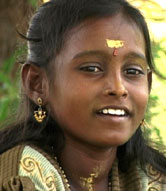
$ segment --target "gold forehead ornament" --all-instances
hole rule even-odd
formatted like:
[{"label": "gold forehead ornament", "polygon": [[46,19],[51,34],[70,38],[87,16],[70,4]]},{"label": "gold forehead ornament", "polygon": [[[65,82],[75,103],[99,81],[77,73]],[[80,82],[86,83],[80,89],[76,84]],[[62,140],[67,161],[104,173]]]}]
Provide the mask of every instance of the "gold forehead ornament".
[{"label": "gold forehead ornament", "polygon": [[124,41],[120,40],[112,40],[106,39],[107,45],[108,47],[113,48],[114,48],[114,50],[113,55],[116,56],[117,56],[117,48],[120,48],[124,46]]}]

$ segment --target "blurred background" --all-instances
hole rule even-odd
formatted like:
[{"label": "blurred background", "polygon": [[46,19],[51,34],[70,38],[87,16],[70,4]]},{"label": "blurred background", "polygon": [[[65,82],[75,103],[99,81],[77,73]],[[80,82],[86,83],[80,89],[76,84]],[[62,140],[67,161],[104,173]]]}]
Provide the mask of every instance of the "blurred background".
[{"label": "blurred background", "polygon": [[[27,49],[25,40],[22,40],[16,32],[18,29],[21,33],[26,34],[29,19],[30,19],[37,7],[49,0],[7,0],[1,0],[0,3],[0,128],[8,119],[8,115],[12,116],[16,111],[19,104],[20,90],[21,83],[20,82],[20,73],[21,65],[26,59],[26,55]],[[154,61],[157,69],[162,75],[166,77],[166,0],[127,0],[130,2],[140,10],[145,17],[148,24],[151,36]],[[146,134],[158,143],[166,143],[166,81],[159,77],[153,74],[153,84],[150,98],[148,108],[146,114],[146,127],[147,125]]]}]

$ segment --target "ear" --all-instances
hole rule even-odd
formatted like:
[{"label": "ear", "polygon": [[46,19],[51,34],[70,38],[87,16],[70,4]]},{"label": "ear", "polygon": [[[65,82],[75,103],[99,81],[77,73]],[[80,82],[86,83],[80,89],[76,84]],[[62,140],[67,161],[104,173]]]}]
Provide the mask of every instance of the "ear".
[{"label": "ear", "polygon": [[152,71],[150,69],[148,72],[148,77],[147,75],[148,80],[148,84],[149,92],[150,93],[152,85]]},{"label": "ear", "polygon": [[43,104],[46,104],[47,102],[49,86],[48,79],[45,70],[40,67],[36,66],[33,64],[25,64],[22,69],[22,73],[21,71],[22,77],[22,83],[24,91],[26,94],[32,101],[36,103],[38,97],[42,98],[43,102]]}]

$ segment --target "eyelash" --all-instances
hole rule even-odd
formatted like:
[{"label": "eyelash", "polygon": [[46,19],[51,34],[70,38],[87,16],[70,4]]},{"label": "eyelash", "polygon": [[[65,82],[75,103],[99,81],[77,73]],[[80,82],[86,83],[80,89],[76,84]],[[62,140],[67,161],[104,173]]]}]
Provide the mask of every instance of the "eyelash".
[{"label": "eyelash", "polygon": [[97,66],[82,66],[84,67],[80,67],[80,70],[87,72],[96,73],[104,71],[99,67]]},{"label": "eyelash", "polygon": [[[130,75],[134,76],[143,75],[145,74],[141,69],[131,68],[125,70],[126,75]],[[131,72],[132,73],[127,73],[127,72]],[[133,72],[134,72],[134,73],[133,74]]]},{"label": "eyelash", "polygon": [[[80,67],[80,70],[87,72],[94,73],[98,73],[103,71],[103,69],[101,67],[97,66],[84,66]],[[146,74],[140,69],[134,68],[129,68],[124,71],[126,75],[134,76],[138,76]]]}]

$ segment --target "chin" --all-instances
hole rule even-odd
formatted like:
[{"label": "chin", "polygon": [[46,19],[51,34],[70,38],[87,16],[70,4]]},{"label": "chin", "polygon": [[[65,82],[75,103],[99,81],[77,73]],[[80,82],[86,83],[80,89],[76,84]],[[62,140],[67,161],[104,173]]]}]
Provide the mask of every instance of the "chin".
[{"label": "chin", "polygon": [[112,137],[102,140],[104,141],[100,142],[100,145],[105,145],[107,147],[115,146],[116,147],[123,145],[130,140],[131,137],[127,136],[126,137],[124,136],[113,136],[115,137],[110,138]]},{"label": "chin", "polygon": [[122,139],[118,139],[113,141],[111,140],[106,140],[108,141],[104,140],[101,140],[94,143],[91,142],[90,145],[92,145],[97,148],[106,149],[108,149],[112,147],[117,147],[125,144],[128,140],[124,139],[126,140]]}]

